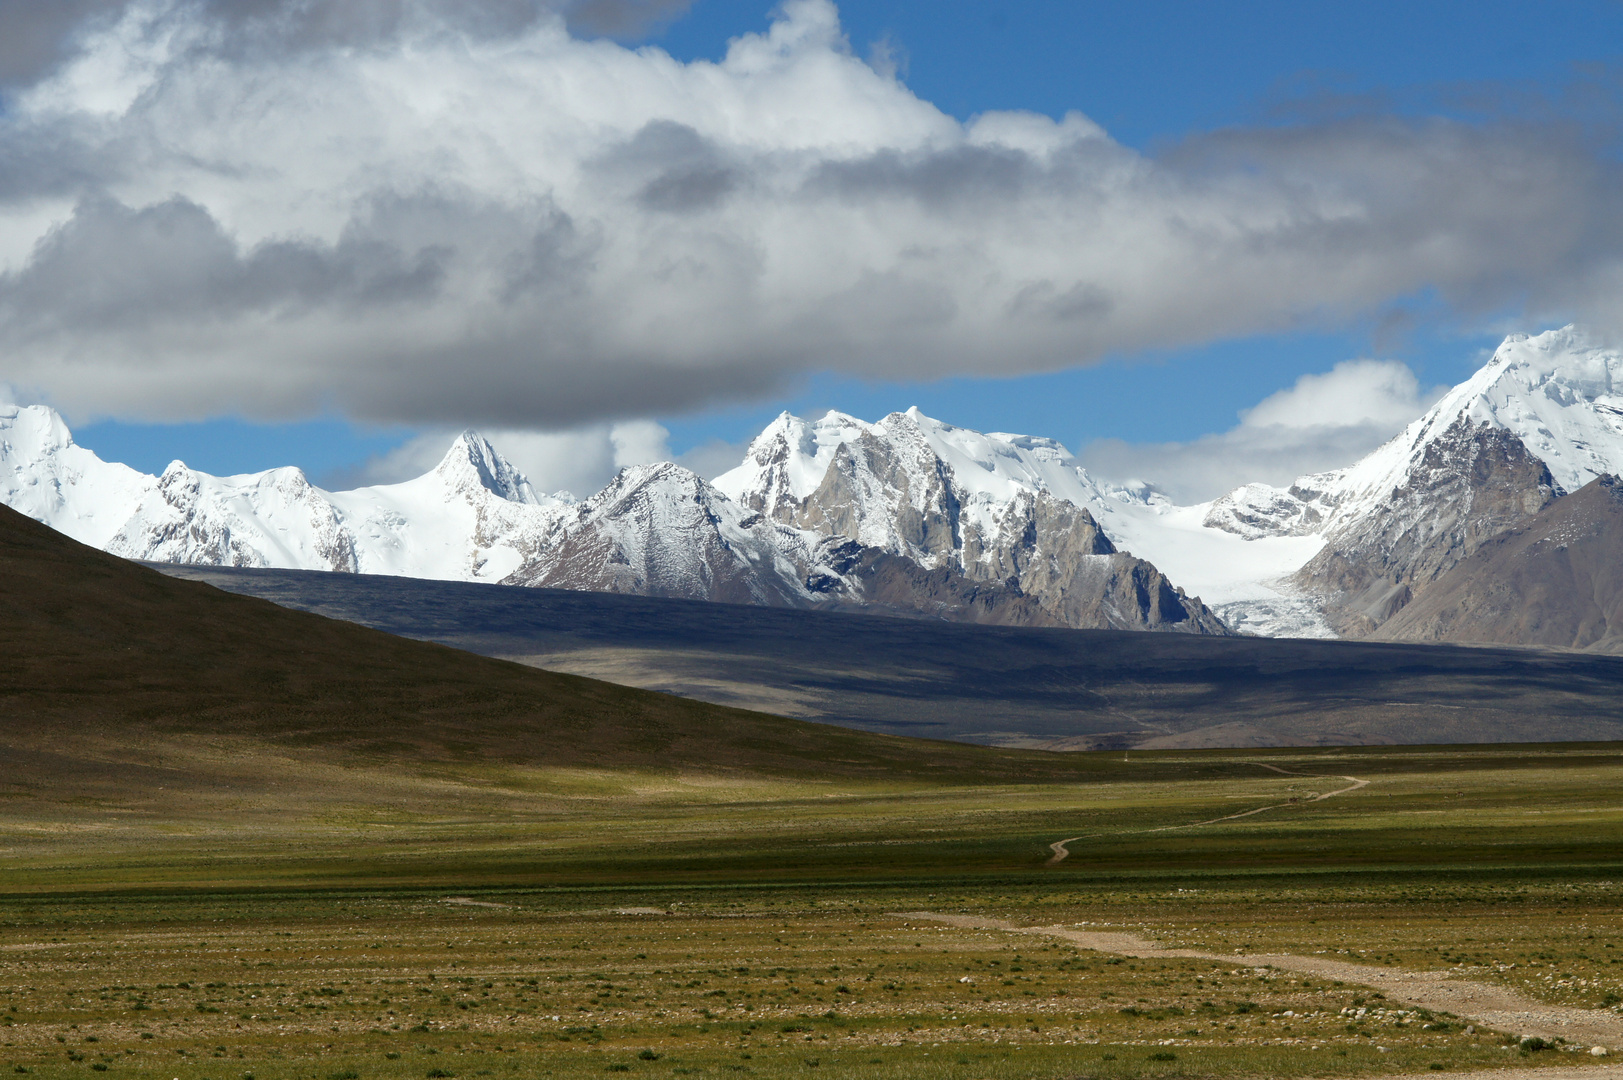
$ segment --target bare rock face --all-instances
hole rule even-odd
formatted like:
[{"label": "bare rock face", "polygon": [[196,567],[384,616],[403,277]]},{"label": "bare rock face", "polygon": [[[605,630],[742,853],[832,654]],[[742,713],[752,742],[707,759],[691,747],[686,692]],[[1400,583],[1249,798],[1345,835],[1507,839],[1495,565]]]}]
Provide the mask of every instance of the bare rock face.
[{"label": "bare rock face", "polygon": [[809,606],[810,597],[804,583],[811,552],[799,534],[734,505],[697,475],[670,463],[625,469],[607,487],[575,509],[574,515],[534,560],[508,576],[502,584],[559,588],[773,606]]},{"label": "bare rock face", "polygon": [[1088,510],[1044,493],[1019,492],[1011,502],[995,511],[987,527],[973,521],[962,523],[960,545],[948,554],[962,567],[967,576],[985,580],[1017,579],[1028,592],[1039,595],[1066,588],[1073,571],[1086,557],[1115,554],[1116,549]]},{"label": "bare rock face", "polygon": [[1518,437],[1506,429],[1474,424],[1464,415],[1438,437],[1423,444],[1419,460],[1412,463],[1405,486],[1393,490],[1378,512],[1357,518],[1329,535],[1325,548],[1296,573],[1295,580],[1303,588],[1324,597],[1326,620],[1342,637],[1366,637],[1489,540],[1527,522],[1559,496],[1547,465],[1530,453]]},{"label": "bare rock face", "polygon": [[930,443],[925,418],[895,413],[872,426],[850,421],[815,487],[797,497],[793,470],[806,468],[807,447],[796,445],[788,425],[753,444],[748,463],[754,479],[734,496],[738,502],[783,525],[851,539],[864,548],[904,559],[927,577],[874,555],[866,558],[851,585],[882,605],[898,604],[903,588],[920,590],[924,607],[936,602],[973,620],[1022,624],[1226,634],[1230,632],[1205,605],[1170,584],[1153,565],[1116,550],[1088,509],[1040,489],[1016,488],[999,497],[969,488]]},{"label": "bare rock face", "polygon": [[[603,491],[575,508],[574,515],[533,560],[503,583],[782,607],[844,609],[1011,626],[1065,626],[1223,634],[1229,632],[1205,607],[1176,589],[1151,564],[1113,550],[1086,510],[1041,495],[1015,501],[1007,510],[1008,526],[972,565],[980,572],[971,577],[960,569],[954,548],[938,553],[932,565],[885,548],[782,524],[730,500],[694,473],[669,463],[626,469]],[[922,515],[902,521],[914,536],[927,537],[931,528]],[[1042,593],[1028,591],[1022,581],[1039,583]]]},{"label": "bare rock face", "polygon": [[783,524],[828,535],[842,536],[904,556],[927,568],[953,561],[959,541],[961,505],[952,483],[951,470],[921,437],[903,424],[885,433],[886,438],[865,429],[837,448],[817,488],[803,498],[797,498],[785,474],[793,448],[781,442],[751,450],[774,455],[758,464],[762,469],[759,484],[739,497],[741,504]]},{"label": "bare rock face", "polygon": [[1109,555],[1082,558],[1063,583],[1046,590],[1039,598],[1046,609],[1056,614],[1064,626],[1226,635],[1233,632],[1197,598],[1192,598],[1173,584],[1153,564],[1120,551]]},{"label": "bare rock face", "polygon": [[818,548],[818,562],[827,570],[808,579],[808,585],[825,597],[829,607],[856,606],[873,613],[933,617],[955,622],[1015,626],[1064,626],[1060,619],[1010,582],[973,581],[946,567],[925,568],[907,557],[860,544],[845,537],[831,537]]},{"label": "bare rock face", "polygon": [[1557,500],[1513,530],[1480,545],[1370,636],[1384,640],[1529,644],[1623,653],[1623,480],[1606,475]]},{"label": "bare rock face", "polygon": [[668,463],[624,470],[607,488],[580,506],[556,539],[533,561],[503,583],[780,607],[845,609],[1002,625],[1059,625],[1052,615],[1014,586],[1003,582],[973,582],[949,567],[924,567],[911,559],[840,536],[825,537],[776,523],[731,501],[689,470]]},{"label": "bare rock face", "polygon": [[819,561],[836,575],[821,584],[834,607],[848,602],[885,613],[932,616],[949,620],[994,625],[1164,631],[1224,635],[1232,632],[1202,604],[1171,584],[1152,564],[1120,552],[1081,555],[1065,573],[1064,582],[1039,595],[1025,592],[1013,577],[1000,581],[970,578],[946,567],[925,568],[905,557],[838,537],[829,539],[819,553]]}]

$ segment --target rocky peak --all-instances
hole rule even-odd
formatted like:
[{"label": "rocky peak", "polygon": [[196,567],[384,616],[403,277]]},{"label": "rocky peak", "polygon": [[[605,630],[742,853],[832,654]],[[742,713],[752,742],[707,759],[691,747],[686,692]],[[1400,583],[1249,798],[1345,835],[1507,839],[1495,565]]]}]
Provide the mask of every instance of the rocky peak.
[{"label": "rocky peak", "polygon": [[1450,426],[1421,445],[1400,486],[1392,490],[1377,512],[1347,522],[1329,534],[1325,548],[1296,574],[1300,585],[1325,597],[1325,614],[1332,627],[1345,637],[1365,636],[1487,541],[1527,521],[1560,495],[1549,470],[1511,431],[1460,414]]},{"label": "rocky peak", "polygon": [[458,436],[433,472],[454,492],[470,494],[479,488],[507,501],[536,506],[540,501],[528,480],[519,470],[503,457],[489,441],[475,431],[469,430]]},{"label": "rocky peak", "polygon": [[1623,481],[1604,475],[1554,502],[1518,526],[1480,545],[1395,616],[1381,625],[1373,636],[1385,640],[1509,643],[1623,652]]}]

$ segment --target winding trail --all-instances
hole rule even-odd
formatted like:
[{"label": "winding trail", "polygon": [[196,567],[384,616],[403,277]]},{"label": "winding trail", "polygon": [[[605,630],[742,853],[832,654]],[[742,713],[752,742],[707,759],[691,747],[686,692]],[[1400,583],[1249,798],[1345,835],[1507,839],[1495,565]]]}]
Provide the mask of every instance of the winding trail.
[{"label": "winding trail", "polygon": [[[1267,811],[1296,804],[1297,800],[1286,801],[1208,820],[1180,825],[1164,826],[1142,830],[1147,833],[1193,828],[1246,817]],[[1305,802],[1316,802],[1357,790],[1368,785],[1370,781],[1346,775],[1335,777],[1349,782],[1349,786],[1315,795]],[[1063,862],[1070,854],[1067,845],[1093,834],[1084,834],[1053,842],[1049,846],[1054,855],[1044,864],[1051,867]],[[1270,764],[1259,762],[1248,763],[1283,775],[1304,777],[1317,779],[1326,778],[1334,774],[1304,774],[1291,772]]]},{"label": "winding trail", "polygon": [[[972,929],[986,929],[1063,939],[1091,950],[1138,958],[1191,958],[1217,961],[1226,965],[1287,970],[1379,989],[1389,1000],[1452,1014],[1491,1028],[1524,1037],[1560,1038],[1576,1044],[1605,1046],[1614,1051],[1623,1049],[1623,1016],[1604,1009],[1586,1009],[1549,1005],[1495,984],[1453,978],[1447,972],[1419,972],[1292,954],[1225,954],[1189,949],[1171,949],[1129,933],[1078,930],[1062,926],[1022,927],[1001,919],[917,911],[896,913],[897,917]],[[1591,1067],[1585,1076],[1604,1075]],[[1530,1075],[1526,1070],[1516,1070],[1516,1076]]]}]

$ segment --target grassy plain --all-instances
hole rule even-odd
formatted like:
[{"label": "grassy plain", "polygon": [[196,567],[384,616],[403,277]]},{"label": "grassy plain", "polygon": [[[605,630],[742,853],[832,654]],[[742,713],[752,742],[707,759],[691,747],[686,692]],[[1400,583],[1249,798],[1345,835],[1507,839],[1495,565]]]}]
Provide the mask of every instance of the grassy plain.
[{"label": "grassy plain", "polygon": [[483,1077],[921,1077],[1354,1076],[1590,1062],[1588,1055],[1520,1051],[1506,1034],[1387,1002],[1376,991],[1238,961],[1105,955],[1034,936],[908,921],[907,910],[1115,930],[1229,955],[1263,947],[1453,972],[1517,989],[1546,1004],[1618,1009],[1623,860],[1623,745],[1051,753],[923,742],[792,721],[502,663],[166,578],[74,544],[0,507],[0,1068],[52,1080],[428,1080]]},{"label": "grassy plain", "polygon": [[[1029,936],[913,923],[895,913],[917,909],[1116,930],[1207,950],[1315,953],[1494,981],[1555,1005],[1623,1006],[1623,746],[1593,745],[1105,754],[1078,759],[1075,782],[975,784],[439,765],[413,774],[281,764],[281,803],[196,790],[170,804],[18,788],[0,806],[5,895],[0,898],[0,1066],[40,1076],[287,1080],[636,1075],[925,1077],[1348,1076],[1591,1062],[1587,1055],[1519,1052],[1503,1034],[1397,1006],[1366,987],[1207,960],[1115,957]],[[1069,859],[1047,867],[1052,841],[1073,836]],[[1318,802],[1351,774],[1369,786]],[[1263,813],[1193,826],[1264,805]]]}]

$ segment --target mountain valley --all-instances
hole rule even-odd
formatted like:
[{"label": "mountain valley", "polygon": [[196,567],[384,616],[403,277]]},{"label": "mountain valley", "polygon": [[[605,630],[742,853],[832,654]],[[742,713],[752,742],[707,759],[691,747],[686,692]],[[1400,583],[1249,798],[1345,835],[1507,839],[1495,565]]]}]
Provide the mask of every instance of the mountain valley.
[{"label": "mountain valley", "polygon": [[797,610],[590,592],[298,571],[163,565],[163,572],[337,619],[521,663],[726,705],[883,733],[1053,750],[1499,742],[1623,739],[1623,657],[1523,648],[1257,638],[1035,627],[959,625],[942,620]]}]

